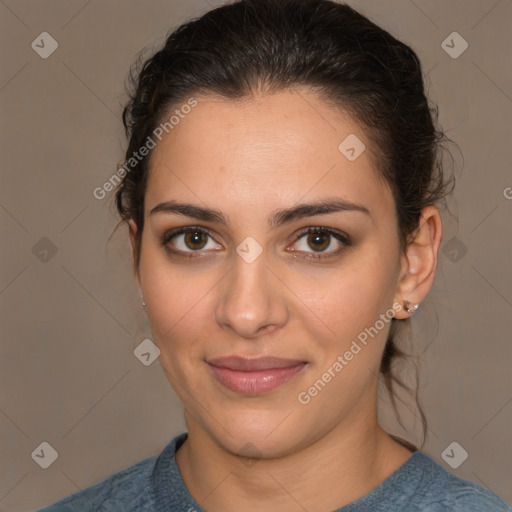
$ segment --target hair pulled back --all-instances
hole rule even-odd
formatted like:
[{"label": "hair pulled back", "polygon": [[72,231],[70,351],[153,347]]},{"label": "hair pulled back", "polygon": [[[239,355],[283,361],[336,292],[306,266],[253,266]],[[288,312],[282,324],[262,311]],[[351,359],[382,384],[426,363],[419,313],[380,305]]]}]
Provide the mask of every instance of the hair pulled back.
[{"label": "hair pulled back", "polygon": [[[272,93],[300,87],[311,87],[327,103],[346,112],[362,125],[376,154],[377,172],[392,191],[396,207],[400,244],[403,251],[417,230],[422,209],[445,198],[453,181],[445,180],[440,158],[442,145],[447,139],[437,127],[437,109],[430,106],[425,93],[421,64],[415,52],[408,46],[348,6],[328,0],[239,0],[211,10],[174,30],[168,37],[162,48],[145,61],[141,58],[130,74],[129,100],[123,112],[123,121],[129,142],[124,161],[131,163],[116,192],[116,204],[122,223],[131,219],[137,224],[135,264],[139,263],[141,237],[144,225],[144,199],[150,166],[151,152],[136,161],[133,156],[174,108],[187,103],[195,95],[215,95],[228,100],[245,100],[259,93]],[[393,319],[380,367],[380,371],[395,408],[394,383],[412,393],[410,388],[392,372],[393,362],[406,355],[396,344],[399,324],[410,321]],[[423,445],[427,422],[418,403],[417,388],[415,396],[423,425]]]}]

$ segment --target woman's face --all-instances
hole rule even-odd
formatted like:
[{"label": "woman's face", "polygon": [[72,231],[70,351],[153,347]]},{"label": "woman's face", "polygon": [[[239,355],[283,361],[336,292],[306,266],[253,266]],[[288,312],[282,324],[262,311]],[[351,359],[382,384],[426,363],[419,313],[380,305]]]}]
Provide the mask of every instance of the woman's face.
[{"label": "woman's face", "polygon": [[[207,96],[197,98],[198,104],[159,142],[153,153],[145,201],[146,212],[138,279],[144,295],[155,344],[159,347],[161,364],[173,388],[183,402],[189,427],[201,428],[227,450],[248,455],[279,456],[305,446],[342,425],[365,425],[374,418],[378,369],[395,302],[401,267],[395,207],[391,192],[376,173],[369,140],[358,124],[326,106],[313,92],[304,89],[299,92],[283,92],[240,104]],[[346,202],[347,208],[311,207],[323,203],[339,205]],[[287,361],[255,360],[263,357],[279,358]],[[171,235],[174,230],[189,228],[188,232]],[[231,356],[233,361],[218,361]]]}]

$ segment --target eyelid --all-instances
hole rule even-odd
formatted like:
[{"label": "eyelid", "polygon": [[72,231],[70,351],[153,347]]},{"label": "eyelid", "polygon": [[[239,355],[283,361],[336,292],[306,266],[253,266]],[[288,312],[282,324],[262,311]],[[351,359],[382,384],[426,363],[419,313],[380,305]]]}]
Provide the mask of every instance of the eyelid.
[{"label": "eyelid", "polygon": [[192,231],[199,231],[208,235],[213,238],[211,231],[207,228],[201,226],[195,225],[191,225],[189,226],[184,226],[172,229],[165,231],[161,238],[162,242],[166,241],[168,242],[174,236]]}]

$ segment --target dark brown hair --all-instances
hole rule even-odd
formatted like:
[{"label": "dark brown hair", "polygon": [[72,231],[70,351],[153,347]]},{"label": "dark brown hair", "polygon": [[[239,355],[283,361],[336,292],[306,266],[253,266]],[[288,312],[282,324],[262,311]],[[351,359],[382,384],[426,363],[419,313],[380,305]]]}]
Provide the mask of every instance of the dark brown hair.
[{"label": "dark brown hair", "polygon": [[[396,207],[401,250],[404,251],[418,228],[421,210],[426,206],[441,202],[453,188],[455,178],[446,179],[441,162],[441,150],[447,139],[437,125],[437,107],[431,106],[425,94],[422,69],[416,52],[349,6],[326,0],[240,0],[218,7],[181,26],[170,34],[162,48],[145,61],[141,56],[130,74],[129,89],[130,98],[123,112],[123,121],[129,142],[125,157],[127,161],[143,146],[171,109],[199,94],[217,95],[228,100],[244,100],[259,92],[273,92],[300,87],[310,87],[326,102],[346,112],[363,126],[377,155],[377,171],[392,191]],[[122,223],[133,219],[137,225],[135,265],[139,265],[141,237],[144,225],[144,199],[151,158],[151,152],[132,164],[116,192],[116,204]],[[413,392],[392,370],[394,361],[406,355],[395,342],[399,324],[409,321],[393,319],[381,364],[380,371],[396,412],[394,384],[408,391]],[[415,396],[423,427],[423,445],[426,433],[426,420],[419,404],[416,386]]]}]

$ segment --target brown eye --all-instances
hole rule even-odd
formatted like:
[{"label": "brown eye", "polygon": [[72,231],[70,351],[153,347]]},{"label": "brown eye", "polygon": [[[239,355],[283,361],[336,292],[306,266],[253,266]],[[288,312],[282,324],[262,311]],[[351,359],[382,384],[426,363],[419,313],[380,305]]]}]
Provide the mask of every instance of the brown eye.
[{"label": "brown eye", "polygon": [[205,233],[198,231],[187,232],[184,236],[184,242],[186,246],[190,249],[194,250],[198,250],[202,249],[206,245],[208,237]]},{"label": "brown eye", "polygon": [[297,256],[303,257],[305,259],[312,259],[317,260],[331,258],[339,256],[345,248],[352,246],[351,240],[347,234],[329,228],[319,227],[311,227],[302,232],[297,238],[290,250]]},{"label": "brown eye", "polygon": [[189,257],[193,252],[197,252],[198,256],[203,253],[220,250],[223,247],[216,243],[209,231],[196,227],[182,227],[165,234],[161,240],[162,245],[170,252],[176,254],[182,254],[187,253]]},{"label": "brown eye", "polygon": [[331,236],[330,234],[321,232],[314,233],[310,233],[307,237],[307,242],[309,247],[316,251],[324,251],[328,247],[329,247]]}]

